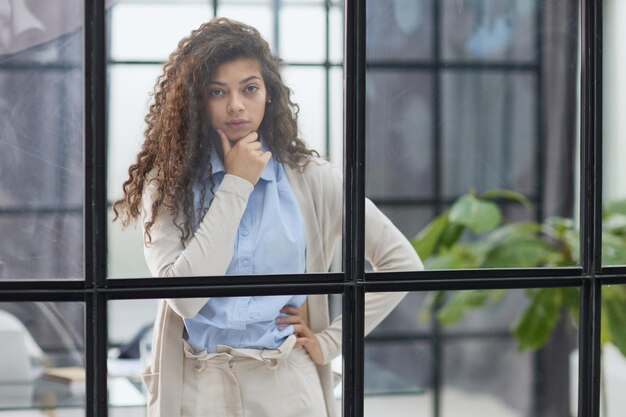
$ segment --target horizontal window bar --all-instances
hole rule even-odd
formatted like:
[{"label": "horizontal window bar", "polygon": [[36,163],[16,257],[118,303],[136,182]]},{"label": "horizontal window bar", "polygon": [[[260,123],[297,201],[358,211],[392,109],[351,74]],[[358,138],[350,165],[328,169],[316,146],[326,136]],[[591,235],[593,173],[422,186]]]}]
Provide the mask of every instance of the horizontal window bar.
[{"label": "horizontal window bar", "polygon": [[215,286],[207,287],[203,286],[189,287],[168,287],[118,288],[112,288],[98,289],[98,291],[105,292],[109,299],[135,299],[158,298],[226,297],[233,296],[289,295],[294,294],[320,294],[341,293],[346,286],[352,285],[352,283],[337,282],[322,284],[318,283],[300,284],[286,283],[278,285],[259,285],[243,284],[231,286]]},{"label": "horizontal window bar", "polygon": [[419,282],[427,279],[434,280],[474,280],[499,278],[514,279],[535,278],[546,277],[544,278],[556,277],[565,278],[569,277],[574,278],[579,278],[583,276],[582,268],[578,267],[565,267],[561,268],[513,268],[497,269],[493,268],[485,269],[461,269],[439,270],[405,271],[367,272],[366,279],[368,282],[375,281],[396,280],[394,281],[414,281]]},{"label": "horizontal window bar", "polygon": [[86,289],[74,290],[67,289],[59,290],[25,289],[16,289],[14,290],[4,290],[0,291],[0,302],[4,302],[53,301],[85,301],[85,297],[89,295]]},{"label": "horizontal window bar", "polygon": [[276,286],[290,284],[323,284],[343,282],[344,278],[344,273],[307,273],[303,274],[267,275],[244,275],[210,276],[172,277],[152,277],[127,279],[117,278],[107,278],[106,287],[112,289],[159,287],[163,288],[192,286],[197,287],[224,287],[229,286],[236,287],[242,285],[274,285]]},{"label": "horizontal window bar", "polygon": [[528,277],[524,278],[493,278],[471,279],[429,279],[409,281],[369,281],[363,284],[367,292],[423,291],[450,290],[489,289],[512,289],[535,288],[580,287],[585,280],[589,280],[592,278],[576,277],[541,277],[531,278]]},{"label": "horizontal window bar", "polygon": [[85,290],[85,282],[81,279],[45,280],[8,280],[4,279],[0,281],[0,293],[19,290],[20,291],[30,290],[37,291],[62,291]]}]

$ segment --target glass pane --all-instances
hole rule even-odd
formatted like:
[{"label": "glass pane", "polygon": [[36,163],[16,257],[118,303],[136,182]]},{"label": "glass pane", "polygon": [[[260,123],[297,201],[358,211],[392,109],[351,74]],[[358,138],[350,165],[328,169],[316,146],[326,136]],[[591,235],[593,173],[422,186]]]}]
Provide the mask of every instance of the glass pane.
[{"label": "glass pane", "polygon": [[84,274],[83,247],[83,218],[84,174],[83,147],[84,136],[83,121],[83,3],[67,2],[58,3],[20,2],[8,2],[0,11],[2,37],[0,44],[0,125],[0,235],[0,279],[11,280],[34,279],[81,279]]},{"label": "glass pane", "polygon": [[602,373],[600,399],[601,408],[600,415],[607,417],[616,417],[621,414],[624,404],[623,392],[626,387],[626,340],[625,336],[626,322],[624,314],[624,307],[626,303],[626,285],[611,285],[602,287],[602,344],[601,373]]},{"label": "glass pane", "polygon": [[473,188],[479,193],[494,188],[503,188],[517,191],[532,199],[537,199],[533,191],[537,189],[537,144],[536,79],[533,75],[485,72],[444,72],[442,81],[443,155],[444,170],[442,181],[445,194],[451,198],[464,193]]},{"label": "glass pane", "polygon": [[[304,6],[295,5],[293,6],[283,6],[280,10],[280,33],[285,35],[280,37],[280,55],[287,62],[299,62],[324,63],[326,55],[325,45],[326,33],[325,11],[324,7]],[[299,36],[292,36],[296,33],[307,33],[307,37]]]},{"label": "glass pane", "polygon": [[[443,8],[443,35],[442,39],[443,55],[446,60],[456,60],[515,61],[534,61],[537,55],[536,49],[538,33],[537,26],[537,21],[541,21],[545,17],[550,18],[552,3],[558,2],[545,2],[550,4],[539,10],[535,0],[480,0],[461,2],[454,0],[446,0],[442,2]],[[574,2],[562,2],[572,4],[572,8]],[[545,30],[553,30],[549,26]]]},{"label": "glass pane", "polygon": [[111,59],[118,61],[142,61],[151,60],[162,61],[166,60],[170,52],[175,49],[180,39],[188,35],[190,31],[194,29],[212,17],[212,8],[205,2],[198,4],[179,4],[174,0],[160,4],[132,4],[117,4],[112,7],[110,15]]},{"label": "glass pane", "polygon": [[[315,149],[323,159],[333,153],[332,160],[341,163],[343,127],[342,108],[343,87],[341,68],[320,65],[287,66],[281,70],[282,84],[261,72],[270,66],[258,65],[259,56],[254,55],[250,66],[242,69],[245,74],[239,77],[239,65],[247,60],[220,57],[220,65],[215,64],[203,51],[192,61],[194,77],[172,70],[161,84],[154,87],[164,69],[152,63],[110,63],[108,69],[108,186],[109,218],[113,221],[116,209],[121,216],[108,229],[109,275],[113,277],[279,274],[329,271],[342,229],[343,188],[340,170],[321,160],[307,164],[304,173],[297,168]],[[260,163],[256,178],[248,178],[242,170],[251,164],[228,160],[224,169],[223,145],[215,128],[223,130],[230,138],[229,145],[234,151],[239,139],[253,132],[260,133],[263,145],[275,155],[267,166]],[[154,210],[151,201],[158,198],[158,181],[152,181],[150,190],[144,193],[145,184],[157,174],[157,167],[162,168],[159,181],[167,176],[170,186],[179,187],[172,193],[181,218],[167,208],[168,201],[161,201],[156,225],[146,225]],[[253,22],[261,22],[261,33],[273,27],[271,8],[263,6],[260,14],[232,2],[223,6],[254,17]],[[291,12],[301,10],[323,12],[322,8],[302,5],[284,9],[291,20],[309,21],[311,15],[296,15]],[[300,39],[300,24],[281,26],[280,39]],[[136,162],[143,145],[147,153],[142,158],[134,181],[125,191],[122,184],[130,178],[129,168]],[[259,42],[254,48],[236,52],[237,58],[263,50]],[[221,52],[238,48],[240,40],[227,40]],[[254,128],[231,126],[235,118],[245,121]],[[228,181],[222,199],[212,197],[223,185],[222,181]],[[292,148],[288,136],[304,141],[297,149]],[[287,90],[295,106],[287,105]],[[122,228],[122,221],[131,220],[130,226]],[[250,77],[256,74],[263,87]],[[239,128],[246,134],[236,137]],[[231,102],[233,96],[244,101]],[[258,103],[251,98],[263,96]],[[248,80],[243,90],[241,80]]]},{"label": "glass pane", "polygon": [[48,415],[63,417],[85,416],[85,392],[86,388],[84,364],[84,307],[82,303],[72,302],[0,302],[0,309],[0,392],[0,417],[22,416],[26,417]]},{"label": "glass pane", "polygon": [[419,60],[431,59],[433,48],[432,44],[433,20],[432,0],[368,0],[367,5],[367,59],[375,62]]},{"label": "glass pane", "polygon": [[332,67],[329,73],[330,81],[330,89],[329,93],[330,105],[328,111],[330,116],[328,121],[330,125],[330,142],[327,155],[332,163],[338,166],[343,166],[343,147],[344,143],[343,138],[344,129],[343,108],[343,69],[340,67]]},{"label": "glass pane", "polygon": [[506,417],[521,417],[529,415],[576,415],[575,399],[570,398],[570,387],[577,383],[577,330],[574,324],[578,318],[578,289],[485,290],[410,293],[387,319],[365,338],[365,416],[447,416],[476,415]]},{"label": "glass pane", "polygon": [[622,52],[626,46],[626,29],[622,23],[626,15],[626,6],[623,2],[611,0],[604,2],[603,23],[603,92],[603,199],[604,204],[602,261],[604,265],[626,265],[626,236],[625,232],[626,218],[626,190],[623,185],[623,179],[626,174],[626,168],[623,162],[626,155],[626,143],[624,139],[624,132],[626,128],[621,109],[626,105],[626,82],[624,75],[626,68],[626,58]]},{"label": "glass pane", "polygon": [[331,62],[341,64],[343,61],[343,42],[344,22],[343,5],[340,7],[331,7],[329,14],[329,58]]},{"label": "glass pane", "polygon": [[273,51],[276,51],[275,26],[276,23],[273,16],[271,5],[265,0],[259,5],[243,4],[227,2],[219,3],[217,16],[225,17],[243,22],[256,28],[271,47]]},{"label": "glass pane", "polygon": [[291,98],[299,107],[298,119],[299,125],[300,138],[304,140],[309,148],[317,150],[322,155],[327,155],[325,143],[326,136],[325,132],[326,120],[325,110],[326,104],[325,70],[321,67],[288,67],[284,72],[284,80],[293,93]]},{"label": "glass pane", "polygon": [[[367,169],[366,180],[366,194],[372,198],[416,198],[431,195],[433,191],[432,179],[429,174],[434,169],[432,156],[432,90],[433,80],[430,74],[423,72],[378,71],[370,70],[368,74],[366,88],[366,165]],[[398,182],[398,177],[411,180]]]},{"label": "glass pane", "polygon": [[[575,217],[578,163],[576,140],[578,133],[578,10],[575,2],[549,2],[538,11],[534,1],[444,1],[439,3],[429,19],[441,18],[443,22],[431,22],[431,31],[444,47],[436,51],[433,62],[408,62],[396,57],[379,58],[370,46],[367,52],[371,64],[366,72],[366,196],[382,206],[402,206],[404,211],[430,208],[433,216],[426,226],[397,224],[429,269],[517,268],[574,266],[579,264],[578,226]],[[394,45],[394,26],[402,27],[399,21],[378,32],[368,27],[368,35],[383,45]],[[459,49],[453,42],[486,48],[484,56],[450,53]],[[368,9],[368,20],[373,21],[391,12],[374,8]],[[385,271],[417,268],[415,263],[403,265],[399,263],[384,266]],[[376,238],[376,224],[367,221],[366,234]],[[404,241],[405,252],[401,259],[414,256]]]},{"label": "glass pane", "polygon": [[[165,310],[169,318],[164,323],[156,307],[165,300],[126,300],[109,302],[109,355],[108,364],[109,414],[115,417],[142,415],[150,399],[172,403],[177,400],[171,394],[182,391],[182,411],[195,415],[212,415],[221,409],[224,415],[233,415],[241,408],[247,413],[278,416],[307,415],[326,415],[327,408],[333,408],[339,416],[340,400],[334,398],[332,370],[341,366],[340,352],[341,332],[340,327],[341,295],[288,295],[283,296],[231,297],[213,297],[205,301],[194,299],[178,299],[169,301]],[[316,367],[313,359],[321,361],[321,352],[293,345],[298,338],[316,338],[328,359],[327,364]],[[163,355],[157,358],[153,343],[157,343]],[[164,333],[153,334],[154,321]],[[287,318],[287,323],[276,323],[275,318]],[[155,367],[161,370],[159,374],[150,374]],[[329,329],[329,318],[337,321]],[[178,380],[175,375],[180,369],[182,373]],[[188,318],[184,319],[176,313],[184,313]],[[289,310],[280,311],[286,306],[291,306]]]}]

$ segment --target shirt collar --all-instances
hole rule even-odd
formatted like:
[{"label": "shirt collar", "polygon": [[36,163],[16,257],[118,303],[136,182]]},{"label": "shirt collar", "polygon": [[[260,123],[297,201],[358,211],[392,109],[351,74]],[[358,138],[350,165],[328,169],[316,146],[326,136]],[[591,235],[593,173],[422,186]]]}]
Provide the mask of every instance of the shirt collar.
[{"label": "shirt collar", "polygon": [[[276,182],[277,178],[277,170],[278,166],[273,156],[272,156],[266,165],[260,176],[260,178],[266,181],[271,182]],[[212,144],[210,161],[211,163],[211,169],[212,175],[219,173],[225,173],[224,165],[218,154],[216,148]],[[260,137],[261,144],[261,149],[264,151],[270,150],[269,149],[266,142],[262,136]]]}]

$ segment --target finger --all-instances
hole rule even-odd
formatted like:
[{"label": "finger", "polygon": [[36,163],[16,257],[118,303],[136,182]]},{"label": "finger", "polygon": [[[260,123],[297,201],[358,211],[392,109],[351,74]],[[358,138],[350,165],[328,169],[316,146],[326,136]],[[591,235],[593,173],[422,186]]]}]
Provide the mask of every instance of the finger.
[{"label": "finger", "polygon": [[301,316],[297,315],[292,315],[288,316],[280,317],[276,319],[276,323],[285,324],[303,324],[303,322]]},{"label": "finger", "polygon": [[225,134],[221,129],[216,130],[220,138],[222,145],[224,155],[225,154],[227,154],[232,148],[231,144],[229,140]]},{"label": "finger", "polygon": [[299,315],[300,313],[300,308],[288,305],[285,305],[280,311],[287,314],[294,315]]},{"label": "finger", "polygon": [[258,141],[254,141],[256,142],[253,142],[248,145],[250,148],[251,149],[258,151],[261,150],[261,143]]},{"label": "finger", "polygon": [[308,327],[306,325],[302,324],[293,324],[294,332],[295,335],[299,337],[308,337],[313,334],[312,333]]},{"label": "finger", "polygon": [[253,132],[255,131],[251,132],[247,135],[239,140],[238,143],[246,144],[247,143],[251,143],[257,141],[258,137],[258,136],[257,132]]},{"label": "finger", "polygon": [[272,155],[273,154],[269,151],[266,151],[260,156],[263,163],[266,164],[267,164],[270,159],[271,159]]},{"label": "finger", "polygon": [[308,342],[308,338],[306,337],[299,337],[297,338],[296,339],[296,343],[295,341],[294,347],[304,347]]}]

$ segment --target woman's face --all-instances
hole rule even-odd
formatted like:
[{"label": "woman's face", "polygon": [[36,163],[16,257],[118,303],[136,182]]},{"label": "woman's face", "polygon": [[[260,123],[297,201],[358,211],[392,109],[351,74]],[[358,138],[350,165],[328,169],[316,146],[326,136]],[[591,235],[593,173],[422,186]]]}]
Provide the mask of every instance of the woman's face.
[{"label": "woman's face", "polygon": [[265,86],[257,59],[247,58],[239,58],[220,65],[215,72],[214,77],[210,80],[207,106],[209,121],[214,129],[221,129],[231,141],[235,142],[251,133],[257,131],[264,117],[266,102],[268,98]]}]

